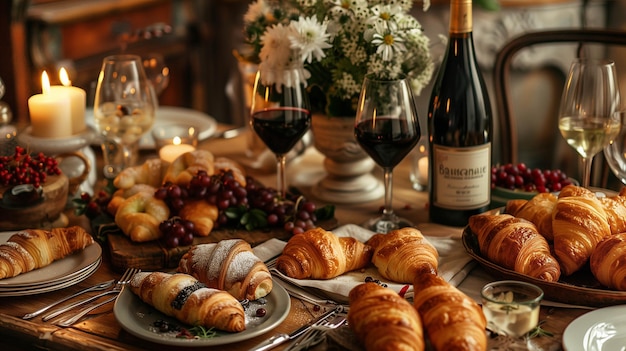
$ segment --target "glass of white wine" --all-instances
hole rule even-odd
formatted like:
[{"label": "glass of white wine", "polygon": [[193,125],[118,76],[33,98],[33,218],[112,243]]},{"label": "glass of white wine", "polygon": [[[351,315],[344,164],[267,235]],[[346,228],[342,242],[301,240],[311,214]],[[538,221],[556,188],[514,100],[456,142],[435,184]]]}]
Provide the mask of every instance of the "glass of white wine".
[{"label": "glass of white wine", "polygon": [[570,146],[574,148],[582,158],[583,170],[582,185],[587,188],[590,186],[590,176],[593,157],[611,143],[618,134],[621,127],[620,110],[620,94],[614,61],[603,59],[577,59],[571,65],[564,88],[559,111],[559,128],[562,135]]},{"label": "glass of white wine", "polygon": [[139,56],[122,54],[105,57],[98,79],[94,102],[94,115],[96,127],[103,137],[102,146],[105,164],[104,169],[104,175],[108,178],[114,178],[123,168],[134,165],[137,161],[138,147],[139,141],[143,134],[150,130],[154,122],[157,105],[157,100],[155,92],[144,71],[142,61]]}]

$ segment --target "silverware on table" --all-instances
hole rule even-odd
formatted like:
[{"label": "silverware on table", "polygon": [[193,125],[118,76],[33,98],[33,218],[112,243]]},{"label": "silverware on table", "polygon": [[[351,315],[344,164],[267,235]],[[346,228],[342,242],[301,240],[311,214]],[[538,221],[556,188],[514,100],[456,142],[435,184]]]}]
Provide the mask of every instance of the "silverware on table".
[{"label": "silverware on table", "polygon": [[264,351],[269,350],[288,341],[293,340],[299,337],[316,326],[320,325],[326,321],[329,317],[335,314],[339,313],[343,310],[343,306],[337,306],[336,308],[328,311],[321,315],[316,319],[310,323],[299,328],[290,334],[282,333],[275,335],[255,346],[249,351]]},{"label": "silverware on table", "polygon": [[49,304],[34,312],[26,314],[21,318],[27,320],[38,316],[45,312],[51,308],[59,304],[81,295],[90,292],[103,290],[113,286],[115,280],[113,279],[103,282],[99,283],[62,298],[54,302]]},{"label": "silverware on table", "polygon": [[136,273],[140,272],[140,270],[136,268],[128,268],[112,289],[90,297],[76,302],[67,306],[54,311],[42,317],[42,321],[47,321],[75,308],[89,303],[95,301],[100,298],[104,296],[114,294],[117,296],[124,286],[129,283],[132,278]]},{"label": "silverware on table", "polygon": [[338,328],[346,324],[347,318],[347,314],[336,314],[334,318],[330,318],[316,326],[314,326],[298,338],[283,351],[298,351],[305,350],[322,342],[326,336],[326,333],[330,330]]},{"label": "silverware on table", "polygon": [[54,324],[64,327],[68,327],[74,324],[80,319],[92,311],[98,308],[115,300],[118,295],[115,295],[99,303],[84,309],[75,315],[67,319],[59,321]]}]

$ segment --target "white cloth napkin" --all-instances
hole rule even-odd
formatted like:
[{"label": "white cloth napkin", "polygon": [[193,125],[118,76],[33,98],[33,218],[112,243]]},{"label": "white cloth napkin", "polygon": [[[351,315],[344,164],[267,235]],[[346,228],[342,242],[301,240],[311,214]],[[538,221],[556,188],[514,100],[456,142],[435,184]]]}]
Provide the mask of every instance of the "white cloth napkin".
[{"label": "white cloth napkin", "polygon": [[[329,299],[340,303],[347,303],[350,290],[357,285],[363,283],[367,277],[378,280],[397,292],[403,292],[405,297],[411,297],[413,293],[412,285],[393,283],[383,278],[374,266],[370,266],[364,270],[349,272],[335,278],[327,280],[295,279],[290,278],[275,269],[271,270],[273,274],[283,285],[292,295],[307,299],[312,302],[323,303]],[[460,238],[460,231],[456,228],[433,225],[419,227],[427,241],[437,249],[439,256],[438,274],[455,286],[461,283],[474,266],[475,263],[465,251]],[[287,242],[276,239],[271,239],[253,248],[255,254],[264,261],[268,260],[279,255]],[[344,237],[348,236],[353,237],[362,242],[366,242],[374,233],[357,225],[349,224],[333,230],[336,235]]]}]

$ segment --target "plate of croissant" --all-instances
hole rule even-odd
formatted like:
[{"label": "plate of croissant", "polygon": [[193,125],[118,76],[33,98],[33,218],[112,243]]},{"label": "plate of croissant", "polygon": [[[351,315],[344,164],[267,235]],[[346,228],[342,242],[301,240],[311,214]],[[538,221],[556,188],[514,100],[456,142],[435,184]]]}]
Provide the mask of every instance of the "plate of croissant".
[{"label": "plate of croissant", "polygon": [[626,259],[626,189],[613,196],[598,196],[596,192],[574,185],[568,185],[559,194],[541,193],[528,200],[509,200],[504,207],[471,217],[468,226],[463,230],[462,240],[466,251],[487,271],[498,279],[512,279],[530,282],[542,288],[547,300],[580,306],[601,307],[626,303],[626,270],[620,263]]}]

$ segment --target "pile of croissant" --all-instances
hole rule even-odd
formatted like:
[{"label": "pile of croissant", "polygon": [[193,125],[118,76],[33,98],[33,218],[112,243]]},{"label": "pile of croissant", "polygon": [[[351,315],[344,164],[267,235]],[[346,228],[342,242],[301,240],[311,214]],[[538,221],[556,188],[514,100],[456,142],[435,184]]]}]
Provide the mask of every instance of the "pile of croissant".
[{"label": "pile of croissant", "polygon": [[[206,171],[210,176],[218,170],[232,170],[236,180],[241,184],[245,185],[245,175],[243,169],[232,160],[222,157],[215,158],[211,152],[204,150],[196,150],[182,155],[171,163],[163,161],[157,158],[148,159],[143,164],[125,169],[114,178],[113,183],[118,190],[114,193],[107,207],[107,211],[113,216],[118,227],[134,242],[145,242],[159,239],[162,235],[159,229],[159,224],[171,217],[170,210],[166,203],[162,200],[155,198],[154,194],[159,187],[167,183],[182,185],[187,185],[198,171]],[[218,215],[217,208],[205,201],[189,201],[177,214],[183,219],[193,222],[197,235],[208,236],[212,230]]]},{"label": "pile of croissant", "polygon": [[338,237],[332,232],[317,228],[293,236],[287,243],[277,261],[277,269],[288,276],[297,279],[329,279],[350,271],[361,269],[372,263],[384,278],[395,282],[414,284],[414,300],[413,305],[393,290],[372,282],[362,283],[351,290],[349,296],[350,309],[348,316],[348,325],[367,350],[425,350],[425,332],[434,350],[485,350],[487,343],[485,318],[479,305],[472,299],[437,275],[438,261],[438,251],[427,241],[418,229],[407,227],[384,234],[375,234],[365,244],[351,237]]},{"label": "pile of croissant", "polygon": [[131,291],[143,301],[163,313],[189,325],[195,326],[199,325],[230,332],[239,332],[245,330],[245,312],[240,300],[257,300],[269,294],[273,286],[272,277],[267,267],[253,252],[250,245],[242,239],[228,239],[215,243],[193,245],[181,259],[176,273],[150,272],[140,272],[133,277],[129,285]]},{"label": "pile of croissant", "polygon": [[568,276],[579,271],[588,264],[592,273],[601,284],[612,289],[626,291],[626,267],[623,263],[626,259],[626,188],[615,196],[599,197],[593,192],[582,187],[570,185],[563,188],[559,194],[541,193],[529,200],[509,200],[502,215],[484,214],[472,216],[469,221],[469,227],[477,237],[481,254],[493,262],[514,271],[547,281],[558,281],[561,275]]}]

